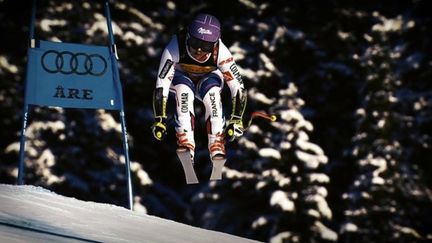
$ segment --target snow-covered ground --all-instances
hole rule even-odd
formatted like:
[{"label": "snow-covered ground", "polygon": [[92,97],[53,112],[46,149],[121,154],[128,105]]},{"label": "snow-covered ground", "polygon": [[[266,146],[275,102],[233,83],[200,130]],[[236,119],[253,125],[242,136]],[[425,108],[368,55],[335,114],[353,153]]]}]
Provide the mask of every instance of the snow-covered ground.
[{"label": "snow-covered ground", "polygon": [[0,184],[0,242],[113,242],[117,243],[126,242],[203,242],[207,243],[216,242],[255,242],[251,240],[223,233],[198,228],[168,220],[128,210],[124,208],[106,204],[82,201],[72,198],[61,196],[40,187],[28,186],[21,186]]}]

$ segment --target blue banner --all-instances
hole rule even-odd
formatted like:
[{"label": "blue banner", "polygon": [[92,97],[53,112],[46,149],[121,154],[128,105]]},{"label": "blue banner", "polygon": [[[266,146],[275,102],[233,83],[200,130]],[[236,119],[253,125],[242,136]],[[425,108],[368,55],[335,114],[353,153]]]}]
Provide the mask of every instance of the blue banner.
[{"label": "blue banner", "polygon": [[46,106],[55,106],[67,108],[84,108],[97,109],[122,110],[122,93],[118,72],[117,61],[114,56],[110,51],[108,46],[98,46],[78,44],[43,41],[38,41],[35,47],[29,49],[28,56],[26,86],[26,103],[35,105]]}]

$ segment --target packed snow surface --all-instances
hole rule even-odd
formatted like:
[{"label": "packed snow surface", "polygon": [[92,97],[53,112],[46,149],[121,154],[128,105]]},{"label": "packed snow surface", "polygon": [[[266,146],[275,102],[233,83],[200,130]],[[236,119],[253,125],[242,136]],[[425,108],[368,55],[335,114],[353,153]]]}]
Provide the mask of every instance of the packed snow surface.
[{"label": "packed snow surface", "polygon": [[0,184],[0,242],[114,242],[118,243],[125,242],[203,242],[207,243],[214,242],[255,242],[251,240],[219,232],[211,231],[136,212],[117,206],[92,202],[87,202],[59,195],[40,187],[30,186],[21,186]]}]

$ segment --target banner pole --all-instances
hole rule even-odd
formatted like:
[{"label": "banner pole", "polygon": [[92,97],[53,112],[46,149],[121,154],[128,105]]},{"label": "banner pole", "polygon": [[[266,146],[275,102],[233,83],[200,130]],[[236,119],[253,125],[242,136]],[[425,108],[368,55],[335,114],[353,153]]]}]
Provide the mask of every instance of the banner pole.
[{"label": "banner pole", "polygon": [[18,185],[23,185],[23,179],[25,171],[24,161],[25,143],[26,135],[25,137],[27,123],[28,113],[29,109],[27,104],[25,104],[23,118],[22,122],[22,126],[20,138],[20,143],[19,162],[19,166],[17,182]]},{"label": "banner pole", "polygon": [[[28,118],[29,110],[29,105],[27,104],[26,97],[24,99],[22,125],[20,137],[20,142],[19,161],[17,181],[18,186],[19,185],[23,185],[24,181],[25,167],[24,160],[25,154],[26,130]],[[34,30],[36,14],[36,0],[32,0],[32,8],[30,22],[30,27],[29,31],[28,44],[30,48],[33,48],[35,44],[34,39],[34,35],[35,31]],[[27,80],[25,80],[26,84]],[[26,87],[26,85],[23,86]]]},{"label": "banner pole", "polygon": [[[133,211],[133,194],[131,178],[130,160],[128,150],[129,149],[127,135],[125,116],[123,101],[123,97],[121,94],[121,86],[119,87],[121,98],[120,96],[121,108],[120,113],[120,117],[122,132],[123,147],[124,151],[126,168],[127,186],[128,191],[128,195],[129,209]],[[116,60],[112,60],[112,62],[116,62],[118,59],[117,52],[116,48],[112,29],[110,12],[109,5],[108,1],[106,1],[105,6],[105,12],[107,23],[109,38],[110,49],[116,58]],[[119,80],[118,65],[113,65],[116,67],[114,71],[114,76],[117,80],[120,84]]]},{"label": "banner pole", "polygon": [[114,39],[113,31],[112,28],[110,11],[109,7],[109,3],[110,2],[106,1],[105,8],[105,13],[107,22],[108,34],[109,39],[109,43],[111,50],[114,54],[117,60],[119,59],[118,54],[117,56],[117,51]]},{"label": "banner pole", "polygon": [[33,0],[32,3],[32,8],[31,17],[29,33],[29,41],[32,41],[34,39],[34,35],[35,31],[34,30],[36,14],[36,0]]},{"label": "banner pole", "polygon": [[125,155],[126,169],[127,181],[129,208],[131,210],[133,210],[133,201],[132,184],[131,180],[130,163],[129,155],[128,150],[128,143],[126,126],[125,117],[124,111],[122,106],[122,109],[120,113],[121,122],[123,138],[122,137],[123,142],[123,146]]}]

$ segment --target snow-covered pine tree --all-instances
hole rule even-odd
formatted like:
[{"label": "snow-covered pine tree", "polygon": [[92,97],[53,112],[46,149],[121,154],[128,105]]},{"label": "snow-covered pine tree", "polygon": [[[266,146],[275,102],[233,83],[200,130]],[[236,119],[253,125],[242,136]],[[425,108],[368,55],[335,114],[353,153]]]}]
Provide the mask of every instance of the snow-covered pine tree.
[{"label": "snow-covered pine tree", "polygon": [[332,217],[332,213],[326,201],[327,191],[325,185],[329,182],[329,178],[324,171],[324,167],[328,160],[321,148],[309,141],[308,133],[312,132],[313,128],[312,124],[304,119],[300,110],[304,103],[297,95],[297,89],[294,84],[290,83],[288,88],[279,91],[280,97],[272,107],[279,120],[271,124],[261,123],[251,126],[245,136],[239,140],[239,147],[235,155],[230,158],[224,173],[225,178],[221,181],[211,183],[196,196],[192,208],[192,214],[198,221],[199,226],[245,236],[255,239],[274,242],[314,242],[337,241],[337,234],[327,226]]},{"label": "snow-covered pine tree", "polygon": [[341,240],[347,242],[419,242],[427,238],[420,230],[424,229],[425,218],[424,214],[426,209],[431,206],[431,194],[429,189],[425,186],[423,178],[416,165],[407,154],[407,137],[409,137],[409,120],[401,108],[401,98],[396,95],[404,81],[399,78],[396,67],[403,48],[397,45],[397,38],[404,30],[400,28],[407,25],[400,16],[394,19],[387,19],[375,11],[373,15],[378,23],[372,27],[372,31],[365,36],[371,43],[359,60],[364,70],[366,80],[364,86],[360,91],[360,97],[364,97],[362,105],[357,111],[357,131],[353,139],[353,147],[350,154],[357,164],[357,171],[353,182],[348,191],[343,196],[347,204],[345,212],[346,221],[341,228]]},{"label": "snow-covered pine tree", "polygon": [[432,43],[428,33],[432,31],[431,18],[422,19],[424,1],[415,3],[415,8],[407,14],[399,18],[403,24],[400,32],[397,33],[397,42],[406,44],[397,46],[400,53],[393,51],[393,56],[397,56],[397,64],[394,71],[397,77],[403,83],[396,93],[399,102],[396,105],[396,109],[403,114],[403,129],[405,132],[400,134],[404,161],[409,161],[410,167],[402,169],[407,170],[412,170],[414,176],[409,179],[416,183],[405,184],[408,191],[412,191],[411,196],[415,198],[415,213],[416,219],[411,222],[415,230],[427,241],[432,239],[432,218],[428,216],[432,214],[432,181],[430,176],[432,173],[432,167],[429,156],[432,150],[432,94],[431,69],[432,57],[426,53],[430,52]]}]

